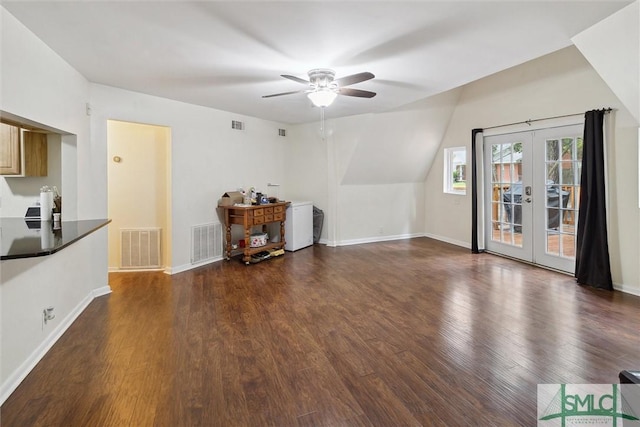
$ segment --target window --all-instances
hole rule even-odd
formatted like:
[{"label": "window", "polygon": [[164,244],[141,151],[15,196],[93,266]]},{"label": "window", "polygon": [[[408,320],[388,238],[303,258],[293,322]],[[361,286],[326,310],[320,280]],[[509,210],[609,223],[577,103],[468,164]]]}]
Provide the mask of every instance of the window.
[{"label": "window", "polygon": [[455,147],[453,148],[448,148],[444,150],[444,181],[443,191],[446,193],[457,194],[466,195],[466,179],[467,175],[466,170],[466,147]]}]

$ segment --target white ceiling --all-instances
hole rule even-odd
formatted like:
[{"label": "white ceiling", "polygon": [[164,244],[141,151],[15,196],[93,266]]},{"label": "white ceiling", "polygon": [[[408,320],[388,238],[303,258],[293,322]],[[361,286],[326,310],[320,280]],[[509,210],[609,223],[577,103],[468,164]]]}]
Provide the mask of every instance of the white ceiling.
[{"label": "white ceiling", "polygon": [[377,96],[371,99],[340,96],[326,111],[327,118],[386,111],[440,93],[570,45],[572,37],[633,1],[629,0],[583,1],[357,1],[284,1],[199,1],[2,1],[3,6],[90,81],[236,113],[286,123],[316,122],[321,114],[302,93],[265,99],[261,95],[305,89],[304,85],[279,77],[288,73],[305,79],[308,69],[323,67],[335,69],[337,78],[366,70],[375,74],[377,78],[351,87],[377,92]]}]

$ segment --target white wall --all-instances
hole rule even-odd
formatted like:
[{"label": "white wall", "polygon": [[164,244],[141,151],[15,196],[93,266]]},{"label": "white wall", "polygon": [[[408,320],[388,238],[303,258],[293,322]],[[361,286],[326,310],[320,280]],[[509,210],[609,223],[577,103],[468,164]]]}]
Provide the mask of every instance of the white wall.
[{"label": "white wall", "polygon": [[342,174],[341,183],[345,185],[418,183],[423,181],[437,151],[438,147],[459,97],[460,89],[455,89],[404,106],[384,113],[364,115],[335,120],[335,137],[339,133],[343,140],[346,132],[348,138],[357,143]]},{"label": "white wall", "polygon": [[[93,256],[93,252],[101,250],[106,240],[106,228],[103,228],[55,254],[42,257],[2,261],[0,273],[0,403],[4,401],[40,359],[92,300],[96,296],[110,292],[106,282],[102,282],[101,287],[96,286]],[[43,320],[43,311],[44,307],[54,307],[55,318],[44,325]]]},{"label": "white wall", "polygon": [[[66,208],[65,215],[67,219],[77,219],[78,209],[84,209],[83,217],[91,217],[91,204],[87,196],[91,186],[91,180],[81,179],[78,187],[78,169],[87,162],[78,162],[76,151],[81,151],[80,156],[84,156],[88,145],[89,121],[85,113],[85,104],[88,98],[88,81],[82,76],[4,9],[0,7],[2,37],[0,39],[0,111],[28,120],[45,128],[54,129],[66,134],[62,138],[62,151],[61,158],[62,166],[60,179]],[[31,196],[27,194],[15,194],[10,185],[15,186],[20,184],[9,184],[10,180],[16,178],[0,178],[0,196],[2,196],[2,216],[24,216],[25,205],[30,205],[38,195],[33,188],[39,189],[39,182],[45,183],[46,178],[27,178],[34,183],[27,191],[35,193]],[[76,141],[82,141],[82,147],[76,147]]]},{"label": "white wall", "polygon": [[[285,173],[284,180],[286,192],[286,200],[299,201],[312,201],[314,205],[324,212],[324,222],[321,237],[323,244],[327,241],[328,222],[330,221],[328,207],[329,209],[328,159],[328,149],[326,141],[322,141],[319,122],[288,127],[286,140],[284,142],[285,149],[284,154]],[[284,195],[282,189],[280,195]]]},{"label": "white wall", "polygon": [[[95,210],[94,198],[99,182],[95,178],[92,168],[92,150],[89,138],[89,120],[85,113],[85,105],[88,99],[88,82],[10,14],[0,7],[1,41],[0,110],[67,133],[62,138],[61,160],[62,164],[63,210],[66,219],[104,217],[106,211]],[[107,261],[107,235],[105,229],[54,256],[31,260],[16,260],[2,261],[0,269],[0,381],[0,402],[15,383],[38,358],[63,330],[63,321],[69,321],[98,292],[108,292]],[[36,330],[41,321],[43,304],[56,304],[56,320],[48,329]]]},{"label": "white wall", "polygon": [[311,200],[324,211],[325,219],[321,240],[332,246],[411,237],[422,234],[424,230],[424,200],[423,181],[433,161],[460,93],[460,90],[452,90],[389,112],[363,115],[327,120],[323,140],[320,123],[294,126],[294,141],[288,145],[287,156],[288,171],[287,182],[298,199]]},{"label": "white wall", "polygon": [[[386,169],[384,165],[375,160],[357,176],[358,181],[365,182],[372,180],[372,184],[344,184],[343,179],[352,162],[354,154],[360,143],[365,144],[373,151],[378,144],[382,144],[390,162],[394,162],[393,151],[388,149],[389,140],[382,135],[377,135],[370,130],[376,121],[384,121],[384,115],[364,115],[327,121],[323,140],[320,122],[294,126],[286,151],[287,177],[287,197],[292,200],[310,200],[324,212],[324,222],[320,242],[335,246],[410,237],[421,234],[423,229],[423,199],[422,182],[387,182],[389,177],[371,171]],[[413,175],[424,171],[427,165],[421,165],[419,169],[408,167]],[[411,129],[419,129],[421,125],[417,122]],[[438,146],[435,140],[434,152]]]},{"label": "white wall", "polygon": [[[278,129],[285,125],[249,117],[96,84],[91,86],[91,131],[94,150],[92,166],[98,182],[96,188],[107,189],[107,123],[109,119],[171,127],[171,218],[172,264],[169,272],[177,272],[193,267],[190,263],[190,235],[192,226],[220,222],[216,208],[218,200],[223,193],[237,188],[254,186],[257,190],[268,194],[267,183],[282,183],[285,175],[284,150],[288,139],[278,136]],[[107,191],[101,191],[95,201],[97,210],[107,214]],[[231,129],[231,120],[239,120],[245,122],[245,130],[241,131]],[[285,184],[280,189],[281,197],[287,197],[287,188]]]},{"label": "white wall", "polygon": [[403,183],[401,184],[391,184],[340,186],[337,203],[338,209],[337,234],[338,238],[336,244],[342,245],[408,238],[422,236],[424,227],[424,183]]},{"label": "white wall", "polygon": [[[426,126],[419,120],[406,121],[398,118],[403,113],[394,113],[364,115],[333,120],[327,126],[332,132],[327,139],[329,167],[329,187],[330,199],[327,235],[329,244],[341,245],[399,238],[408,238],[422,233],[424,225],[422,187],[421,177],[428,168],[430,150],[435,153],[439,139],[429,140],[425,134]],[[389,171],[385,162],[396,164],[396,159],[410,153],[417,139],[422,145],[416,159],[407,164],[407,169],[397,174]],[[369,165],[352,166],[359,162],[358,152],[371,151],[367,157],[370,161]],[[394,140],[389,136],[397,132],[412,138]],[[406,115],[412,117],[418,115],[415,110],[408,110]],[[386,153],[381,159],[375,151]]]},{"label": "white wall", "polygon": [[470,150],[471,129],[484,128],[532,119],[584,112],[591,109],[610,107],[615,109],[615,138],[610,147],[609,160],[611,204],[609,214],[611,225],[609,232],[613,279],[617,287],[635,293],[640,292],[639,260],[640,256],[640,212],[638,208],[638,123],[576,48],[570,47],[469,84],[465,86],[437,156],[425,182],[425,221],[427,234],[443,239],[470,245],[471,235],[471,192],[464,196],[443,194],[443,148],[465,145]]}]

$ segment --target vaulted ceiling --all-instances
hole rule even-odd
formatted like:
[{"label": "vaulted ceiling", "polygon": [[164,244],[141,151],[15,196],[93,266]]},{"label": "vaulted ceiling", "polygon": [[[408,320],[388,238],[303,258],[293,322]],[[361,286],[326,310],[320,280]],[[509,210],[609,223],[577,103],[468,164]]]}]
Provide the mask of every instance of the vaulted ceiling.
[{"label": "vaulted ceiling", "polygon": [[306,89],[300,83],[280,77],[282,73],[305,78],[309,69],[323,67],[335,69],[337,77],[365,71],[374,73],[376,78],[351,87],[377,92],[377,96],[370,99],[341,96],[325,111],[328,118],[388,111],[443,92],[570,45],[572,37],[632,2],[631,0],[553,1],[338,1],[207,1],[5,1],[2,5],[85,77],[93,82],[283,123],[304,123],[318,120],[319,112],[302,93],[263,99],[262,95]]}]

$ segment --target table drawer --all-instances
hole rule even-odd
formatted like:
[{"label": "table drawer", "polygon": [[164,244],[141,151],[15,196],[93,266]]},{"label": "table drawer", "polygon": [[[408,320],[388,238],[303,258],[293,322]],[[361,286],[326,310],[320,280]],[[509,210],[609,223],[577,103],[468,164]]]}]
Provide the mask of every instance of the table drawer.
[{"label": "table drawer", "polygon": [[255,225],[262,224],[265,222],[265,218],[263,214],[262,216],[257,216],[253,218],[253,224]]},{"label": "table drawer", "polygon": [[274,213],[277,213],[284,212],[285,208],[284,206],[275,206],[274,208],[273,206]]},{"label": "table drawer", "polygon": [[266,214],[265,212],[264,218],[264,222],[266,223],[273,222],[274,220],[274,215],[272,214]]},{"label": "table drawer", "polygon": [[265,207],[264,210],[264,214],[266,215],[273,214],[274,210],[274,208],[272,207]]},{"label": "table drawer", "polygon": [[282,221],[284,218],[284,212],[279,212],[281,213],[274,213],[273,217],[273,221]]},{"label": "table drawer", "polygon": [[253,209],[253,216],[255,217],[259,216],[263,216],[264,214],[264,210],[263,208]]}]

